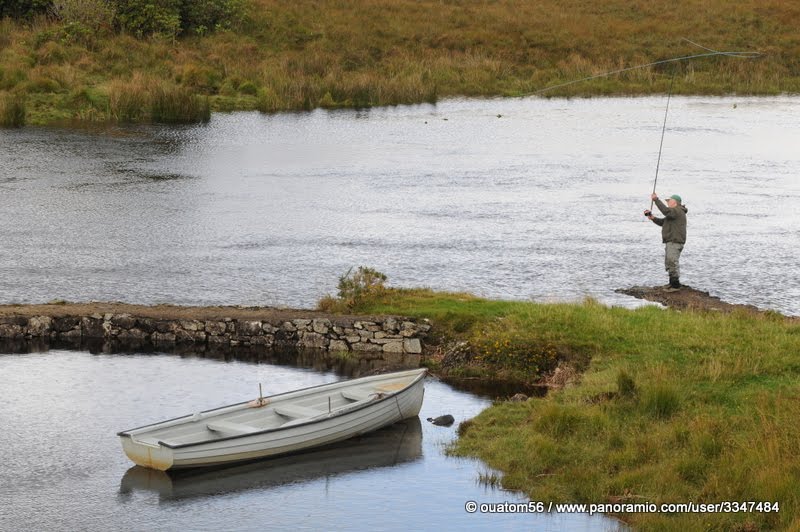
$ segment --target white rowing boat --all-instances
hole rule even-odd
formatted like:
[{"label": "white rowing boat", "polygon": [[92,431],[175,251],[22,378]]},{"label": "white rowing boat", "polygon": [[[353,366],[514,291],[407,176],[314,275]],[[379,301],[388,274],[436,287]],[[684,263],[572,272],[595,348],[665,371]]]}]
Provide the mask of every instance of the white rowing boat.
[{"label": "white rowing boat", "polygon": [[125,453],[136,465],[161,470],[222,465],[298,452],[348,439],[355,436],[368,433],[402,420],[418,415],[423,401],[425,369],[414,370],[378,375],[307,388],[206,411],[125,431],[118,433]]}]

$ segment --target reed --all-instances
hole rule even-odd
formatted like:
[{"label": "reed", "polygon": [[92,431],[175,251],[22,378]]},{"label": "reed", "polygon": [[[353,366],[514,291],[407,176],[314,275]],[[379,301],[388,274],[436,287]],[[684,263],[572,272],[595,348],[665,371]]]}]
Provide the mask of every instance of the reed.
[{"label": "reed", "polygon": [[0,127],[9,128],[15,128],[24,126],[26,121],[26,106],[24,97],[18,95],[5,92],[0,92]]},{"label": "reed", "polygon": [[210,107],[208,98],[196,94],[185,88],[162,83],[155,86],[150,95],[150,108],[152,121],[164,123],[182,123],[205,122],[210,121]]}]

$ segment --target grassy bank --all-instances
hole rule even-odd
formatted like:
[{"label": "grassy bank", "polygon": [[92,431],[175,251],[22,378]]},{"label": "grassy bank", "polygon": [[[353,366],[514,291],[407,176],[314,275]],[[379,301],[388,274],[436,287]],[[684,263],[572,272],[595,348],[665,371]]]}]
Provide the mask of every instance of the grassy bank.
[{"label": "grassy bank", "polygon": [[[101,26],[97,31],[79,31],[73,26],[40,18],[28,23],[0,20],[0,92],[23,96],[28,124],[38,124],[69,120],[155,120],[152,101],[163,91],[185,91],[209,99],[212,110],[259,109],[266,112],[320,107],[363,106],[423,102],[456,95],[481,96],[526,94],[547,86],[619,68],[703,51],[681,40],[683,36],[717,49],[755,49],[767,54],[756,62],[717,57],[679,65],[674,92],[698,94],[773,94],[800,90],[800,41],[795,30],[800,24],[800,6],[779,0],[747,0],[733,4],[723,0],[663,2],[607,0],[592,3],[567,0],[475,2],[463,1],[368,0],[363,2],[247,0],[245,16],[231,30],[200,36],[135,38]],[[666,91],[673,66],[666,65],[569,86],[548,95],[640,94]],[[131,100],[120,101],[119,91],[136,91]],[[124,104],[134,102],[140,110],[134,113]]]},{"label": "grassy bank", "polygon": [[702,313],[645,308],[634,310],[607,308],[590,302],[575,305],[493,301],[457,294],[439,294],[425,290],[390,290],[360,305],[359,311],[401,313],[430,318],[442,336],[501,346],[495,360],[518,356],[501,348],[507,340],[530,346],[552,346],[557,354],[586,365],[579,379],[544,398],[521,403],[499,402],[462,427],[454,453],[478,457],[503,472],[502,486],[526,492],[532,500],[603,503],[762,501],[779,502],[779,513],[652,514],[632,513],[620,515],[639,529],[696,530],[797,529],[800,525],[800,425],[800,325],[776,315]]}]

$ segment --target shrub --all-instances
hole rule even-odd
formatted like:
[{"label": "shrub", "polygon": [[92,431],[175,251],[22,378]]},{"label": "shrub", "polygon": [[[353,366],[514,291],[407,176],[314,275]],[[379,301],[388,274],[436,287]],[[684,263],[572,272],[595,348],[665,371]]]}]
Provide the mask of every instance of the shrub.
[{"label": "shrub", "polygon": [[52,7],[52,0],[3,0],[0,4],[0,19],[7,17],[17,19],[32,19],[35,15],[47,13]]},{"label": "shrub", "polygon": [[120,29],[131,33],[139,37],[160,34],[170,37],[174,37],[180,34],[204,34],[223,29],[229,29],[243,18],[244,8],[242,0],[112,0],[117,13],[117,24]]},{"label": "shrub", "polygon": [[105,0],[55,0],[53,3],[53,12],[67,27],[71,27],[71,32],[82,32],[86,30],[97,31],[112,24],[115,16],[115,8],[113,4]]},{"label": "shrub", "polygon": [[495,367],[519,370],[533,374],[541,374],[555,369],[559,358],[558,352],[555,346],[549,343],[543,343],[533,339],[511,335],[498,330],[496,334],[482,335],[475,342],[478,354],[477,360]]},{"label": "shrub", "polygon": [[174,37],[179,33],[181,25],[180,16],[180,0],[113,0],[117,15],[116,22],[119,29],[130,33],[138,37],[142,37],[157,34],[162,34],[169,37]]},{"label": "shrub", "polygon": [[360,266],[354,273],[351,268],[342,276],[340,276],[338,286],[338,296],[350,308],[354,307],[368,297],[377,295],[385,291],[384,283],[387,279],[386,275],[374,269],[363,266]]},{"label": "shrub", "polygon": [[5,93],[0,93],[0,127],[21,127],[25,124],[26,112],[25,101],[20,95]]},{"label": "shrub", "polygon": [[242,0],[185,0],[182,4],[180,13],[181,21],[181,31],[185,33],[192,33],[200,35],[219,30],[229,29],[235,24],[241,21],[244,11]]}]

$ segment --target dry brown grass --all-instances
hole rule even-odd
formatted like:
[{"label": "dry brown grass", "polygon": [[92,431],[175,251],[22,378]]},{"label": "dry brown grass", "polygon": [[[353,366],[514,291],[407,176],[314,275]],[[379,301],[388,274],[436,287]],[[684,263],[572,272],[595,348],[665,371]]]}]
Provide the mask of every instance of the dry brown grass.
[{"label": "dry brown grass", "polygon": [[[59,25],[39,19],[27,28],[7,21],[0,22],[0,89],[17,89],[27,83],[32,68],[37,74],[28,87],[57,106],[71,90],[105,90],[114,79],[132,79],[136,75],[150,76],[210,97],[212,103],[226,101],[226,108],[258,108],[265,111],[327,107],[379,105],[427,101],[454,95],[521,95],[567,81],[661,59],[703,52],[685,41],[684,37],[717,49],[761,50],[763,58],[749,61],[723,57],[702,59],[678,65],[674,92],[719,94],[732,93],[765,94],[800,90],[800,41],[795,37],[800,20],[800,5],[778,0],[746,0],[732,4],[723,0],[691,1],[606,0],[598,3],[573,0],[516,1],[428,0],[299,1],[251,0],[248,18],[235,31],[178,40],[138,40],[126,35],[99,35],[84,43],[67,38]],[[547,95],[638,94],[665,91],[675,65],[663,65],[557,89]],[[46,113],[31,117],[36,123],[49,120]]]}]

